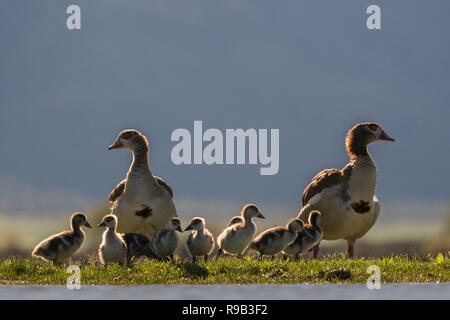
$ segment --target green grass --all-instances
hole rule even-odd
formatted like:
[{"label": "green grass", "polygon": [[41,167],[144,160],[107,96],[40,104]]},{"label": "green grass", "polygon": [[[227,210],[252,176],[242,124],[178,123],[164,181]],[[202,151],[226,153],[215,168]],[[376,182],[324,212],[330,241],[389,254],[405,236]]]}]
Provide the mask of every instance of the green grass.
[{"label": "green grass", "polygon": [[[380,266],[382,282],[450,282],[450,259],[439,254],[436,258],[431,256],[411,258],[404,256],[397,256],[375,259],[348,259],[342,256],[334,256],[324,257],[318,260],[284,261],[278,259],[261,261],[247,257],[242,259],[234,258],[223,258],[195,264],[188,262],[163,262],[152,260],[143,260],[137,261],[131,266],[112,265],[107,267],[99,266],[92,257],[82,263],[78,261],[73,264],[81,265],[81,285],[99,285],[103,284],[120,285],[161,284],[235,284],[304,283],[365,283],[370,275],[365,272],[370,265]],[[13,257],[0,261],[0,284],[7,285],[34,284],[48,285],[55,284],[66,284],[69,275],[66,271],[66,266],[53,267],[50,263],[35,259],[25,259]]]}]

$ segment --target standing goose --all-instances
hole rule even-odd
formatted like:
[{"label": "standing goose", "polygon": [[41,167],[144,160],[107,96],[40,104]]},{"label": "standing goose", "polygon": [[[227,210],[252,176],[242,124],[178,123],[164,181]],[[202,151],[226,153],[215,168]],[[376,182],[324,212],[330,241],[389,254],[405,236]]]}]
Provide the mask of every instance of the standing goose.
[{"label": "standing goose", "polygon": [[179,237],[177,232],[183,232],[181,228],[181,223],[179,218],[171,218],[170,220],[168,229],[162,229],[157,232],[152,238],[151,243],[152,252],[159,258],[165,259],[166,257],[170,257],[171,260],[174,261],[173,255],[179,244]]},{"label": "standing goose", "polygon": [[193,230],[189,236],[186,243],[186,247],[191,255],[194,263],[197,256],[203,256],[205,263],[208,259],[208,256],[212,251],[214,247],[214,238],[210,232],[206,228],[206,224],[204,218],[196,217],[190,220],[190,224],[186,227],[184,231],[188,231]]},{"label": "standing goose", "polygon": [[264,255],[269,255],[273,258],[290,244],[295,241],[299,232],[303,229],[304,225],[302,221],[296,218],[292,218],[285,227],[275,227],[267,230],[258,235],[250,245],[250,249],[254,250],[259,252],[261,260]]},{"label": "standing goose", "polygon": [[85,238],[85,234],[81,227],[83,225],[89,228],[92,228],[88,222],[85,214],[81,212],[76,212],[71,216],[70,223],[71,230],[62,232],[51,236],[48,238],[42,241],[36,246],[32,252],[32,256],[40,258],[44,260],[52,261],[54,265],[55,265],[71,257],[81,246]]},{"label": "standing goose", "polygon": [[247,204],[242,210],[241,216],[243,217],[243,222],[241,223],[234,224],[226,228],[217,238],[218,248],[219,246],[217,257],[220,257],[224,251],[231,254],[236,254],[239,258],[250,244],[256,232],[256,226],[252,220],[254,218],[260,218],[264,219],[264,216],[261,214],[258,206],[254,204]]},{"label": "standing goose", "polygon": [[309,218],[309,224],[305,225],[303,231],[299,232],[294,242],[293,242],[287,247],[283,250],[284,258],[285,260],[288,255],[294,256],[296,261],[301,254],[311,251],[315,245],[319,243],[322,238],[323,234],[322,228],[320,226],[320,211],[311,211]]},{"label": "standing goose", "polygon": [[116,215],[120,220],[120,225],[121,231],[139,233],[151,237],[160,229],[167,228],[169,219],[177,216],[176,210],[172,200],[173,192],[169,185],[162,179],[153,175],[149,167],[149,145],[145,136],[136,130],[124,130],[119,134],[117,139],[109,148],[109,150],[122,148],[130,150],[133,155],[133,160],[127,175],[126,179],[119,183],[111,193],[108,200],[113,203],[112,210],[112,214]]},{"label": "standing goose", "polygon": [[[324,170],[314,177],[312,181],[305,189],[302,198],[302,208],[297,216],[305,222],[313,209],[321,212],[321,226],[323,230],[323,240],[330,240],[345,239],[348,243],[348,257],[354,257],[354,245],[357,239],[361,238],[374,224],[379,214],[380,208],[378,200],[375,195],[375,191],[377,183],[377,169],[373,160],[368,151],[368,144],[379,140],[395,141],[384,132],[379,124],[371,122],[358,124],[348,131],[346,138],[346,149],[351,161],[341,170],[337,169],[328,169]],[[315,258],[319,249],[319,243],[312,249]]]},{"label": "standing goose", "polygon": [[117,263],[121,264],[126,261],[127,255],[127,247],[122,235],[116,232],[118,220],[115,215],[110,214],[105,216],[102,221],[97,227],[107,227],[102,236],[102,241],[98,250],[100,262],[104,265],[106,265],[109,263]]}]

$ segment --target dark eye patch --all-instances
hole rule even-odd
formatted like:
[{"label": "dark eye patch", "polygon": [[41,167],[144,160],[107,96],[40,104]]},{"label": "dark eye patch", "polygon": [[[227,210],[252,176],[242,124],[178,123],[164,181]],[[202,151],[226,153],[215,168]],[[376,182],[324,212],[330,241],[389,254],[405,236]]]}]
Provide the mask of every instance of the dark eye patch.
[{"label": "dark eye patch", "polygon": [[369,124],[368,127],[373,131],[377,130],[379,126],[377,124],[371,123],[373,124]]},{"label": "dark eye patch", "polygon": [[121,135],[121,139],[123,139],[127,140],[131,138],[134,134],[133,132],[126,132]]}]

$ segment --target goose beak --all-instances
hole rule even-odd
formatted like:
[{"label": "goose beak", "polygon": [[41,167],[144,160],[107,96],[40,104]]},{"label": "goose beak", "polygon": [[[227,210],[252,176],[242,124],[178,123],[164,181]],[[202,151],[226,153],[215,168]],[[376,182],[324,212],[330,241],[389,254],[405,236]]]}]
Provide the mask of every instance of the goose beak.
[{"label": "goose beak", "polygon": [[90,224],[89,225],[88,221],[85,221],[85,226],[89,228],[92,228]]},{"label": "goose beak", "polygon": [[108,147],[108,150],[117,149],[122,148],[123,146],[122,142],[118,141],[120,140],[118,138],[113,144]]},{"label": "goose beak", "polygon": [[106,226],[105,222],[101,222],[99,225],[98,223],[98,227],[105,227]]},{"label": "goose beak", "polygon": [[184,229],[184,231],[188,231],[193,229],[192,225],[190,225]]},{"label": "goose beak", "polygon": [[383,131],[382,131],[380,136],[379,139],[380,140],[390,141],[394,142],[395,140]]},{"label": "goose beak", "polygon": [[265,219],[265,217],[259,212],[257,216],[257,218]]}]

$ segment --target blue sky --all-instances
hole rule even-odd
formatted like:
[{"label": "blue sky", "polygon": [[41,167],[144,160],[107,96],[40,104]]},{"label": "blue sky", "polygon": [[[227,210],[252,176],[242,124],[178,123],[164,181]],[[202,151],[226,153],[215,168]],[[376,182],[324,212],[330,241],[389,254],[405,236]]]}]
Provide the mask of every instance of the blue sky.
[{"label": "blue sky", "polygon": [[[360,121],[377,121],[395,139],[395,143],[379,142],[369,147],[379,169],[378,195],[382,202],[445,203],[449,198],[449,159],[450,43],[448,39],[450,3],[446,1],[282,1],[132,1],[5,1],[0,3],[0,147],[0,209],[4,211],[41,211],[72,207],[81,201],[102,201],[125,175],[131,158],[127,151],[107,151],[119,131],[126,128],[138,128],[149,138],[151,146],[151,168],[173,186],[176,199],[215,200],[243,203],[251,201],[269,205],[297,208],[304,188],[315,174],[324,168],[343,167],[347,161],[344,146],[344,135],[349,128]],[[170,159],[172,131],[178,128],[193,129],[193,120],[202,120],[204,128],[280,128],[280,170],[276,176],[259,176],[259,166],[174,166]],[[82,12],[82,31],[70,31],[65,28],[66,7],[71,4],[79,4]],[[378,4],[382,11],[382,30],[370,31],[365,27],[366,9],[369,4]],[[25,198],[39,199],[30,203]]]}]

